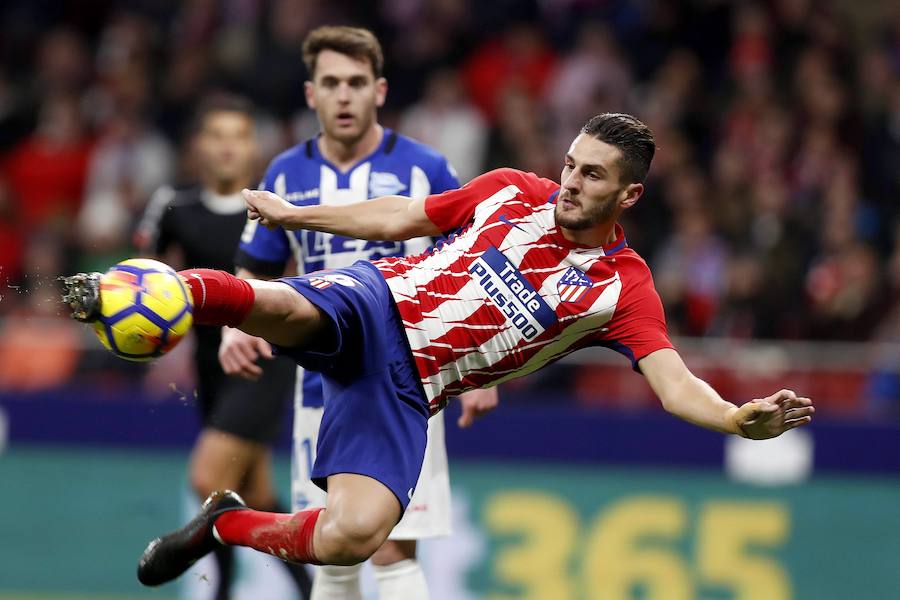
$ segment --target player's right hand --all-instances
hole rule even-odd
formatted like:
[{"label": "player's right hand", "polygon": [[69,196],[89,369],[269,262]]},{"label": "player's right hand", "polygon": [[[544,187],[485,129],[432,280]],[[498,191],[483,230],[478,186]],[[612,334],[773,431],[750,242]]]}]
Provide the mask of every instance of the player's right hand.
[{"label": "player's right hand", "polygon": [[252,336],[238,329],[227,327],[222,327],[222,339],[219,349],[218,357],[223,370],[227,375],[241,377],[253,381],[257,380],[263,375],[263,370],[257,363],[258,358],[272,359],[274,355],[270,344],[262,338]]},{"label": "player's right hand", "polygon": [[751,439],[761,440],[776,437],[791,429],[809,424],[815,411],[811,399],[798,396],[793,390],[783,389],[767,397],[753,400],[742,405],[734,413],[733,418],[737,426],[744,435]]},{"label": "player's right hand", "polygon": [[289,217],[296,208],[277,194],[264,190],[254,190],[244,189],[242,193],[247,206],[248,220],[258,220],[260,224],[268,228],[283,227],[287,228]]}]

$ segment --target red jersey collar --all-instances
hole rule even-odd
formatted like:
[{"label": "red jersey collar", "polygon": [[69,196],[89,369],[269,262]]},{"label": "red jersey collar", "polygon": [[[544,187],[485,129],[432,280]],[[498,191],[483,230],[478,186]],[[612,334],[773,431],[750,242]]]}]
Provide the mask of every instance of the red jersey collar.
[{"label": "red jersey collar", "polygon": [[[615,240],[609,244],[601,245],[604,255],[609,256],[627,247],[627,241],[622,226],[617,222],[614,226]],[[595,250],[599,247],[570,241],[562,234],[561,229],[558,225],[554,224],[554,228],[551,232],[554,238],[555,242],[561,246],[572,249],[578,249]]]}]

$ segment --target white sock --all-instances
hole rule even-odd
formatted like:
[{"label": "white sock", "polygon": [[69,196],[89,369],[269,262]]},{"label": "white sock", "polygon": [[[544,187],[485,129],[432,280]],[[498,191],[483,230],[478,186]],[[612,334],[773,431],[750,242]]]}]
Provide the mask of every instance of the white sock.
[{"label": "white sock", "polygon": [[429,596],[426,580],[418,562],[413,559],[405,559],[390,565],[382,566],[373,565],[378,588],[379,600],[428,600]]},{"label": "white sock", "polygon": [[325,565],[316,567],[310,600],[361,600],[360,581],[360,574],[361,564],[350,566],[343,566]]}]

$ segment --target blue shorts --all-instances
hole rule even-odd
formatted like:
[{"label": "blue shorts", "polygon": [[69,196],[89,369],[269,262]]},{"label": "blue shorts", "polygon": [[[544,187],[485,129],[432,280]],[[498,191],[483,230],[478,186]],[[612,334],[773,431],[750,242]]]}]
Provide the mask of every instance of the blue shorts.
[{"label": "blue shorts", "polygon": [[404,512],[410,500],[420,473],[426,445],[428,406],[395,303],[381,274],[370,262],[359,261],[350,267],[279,279],[292,287],[321,310],[332,323],[332,334],[303,347],[277,348],[278,353],[293,358],[300,366],[322,373],[324,410],[317,446],[317,457],[312,472],[312,481],[327,492],[327,476],[339,473],[355,473],[372,477],[387,486],[397,497]]}]

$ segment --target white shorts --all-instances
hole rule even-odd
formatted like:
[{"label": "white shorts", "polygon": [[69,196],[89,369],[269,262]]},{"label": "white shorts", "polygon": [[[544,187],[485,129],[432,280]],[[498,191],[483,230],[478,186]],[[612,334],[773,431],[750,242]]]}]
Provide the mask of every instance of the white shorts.
[{"label": "white shorts", "polygon": [[[443,412],[429,419],[427,444],[422,470],[411,501],[403,517],[391,533],[388,539],[397,540],[413,540],[445,536],[451,534],[450,491],[448,467],[444,435],[444,423]],[[294,511],[325,506],[326,494],[310,480],[310,473],[316,457],[316,449],[319,429],[324,409],[296,405],[294,416],[292,468],[292,506]]]}]

